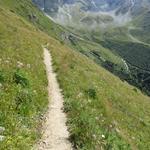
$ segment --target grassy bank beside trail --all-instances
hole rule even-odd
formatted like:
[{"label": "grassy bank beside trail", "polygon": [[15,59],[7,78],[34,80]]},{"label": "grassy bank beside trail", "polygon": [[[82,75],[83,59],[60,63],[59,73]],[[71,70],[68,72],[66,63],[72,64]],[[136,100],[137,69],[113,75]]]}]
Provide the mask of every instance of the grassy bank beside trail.
[{"label": "grassy bank beside trail", "polygon": [[69,130],[71,134],[70,140],[74,143],[75,148],[84,150],[107,149],[113,149],[117,150],[124,149],[148,149],[150,146],[149,139],[150,121],[149,117],[150,113],[150,101],[149,97],[145,96],[138,90],[134,87],[129,85],[125,82],[122,82],[121,80],[95,64],[94,62],[64,46],[59,45],[59,43],[52,43],[49,47],[53,56],[55,70],[58,75],[58,79],[64,94],[65,100],[65,111],[68,115],[68,122]]},{"label": "grassy bank beside trail", "polygon": [[30,149],[33,144],[40,134],[37,129],[39,125],[39,120],[40,114],[44,112],[47,107],[48,102],[47,95],[47,82],[45,70],[45,67],[43,63],[43,50],[41,46],[40,40],[40,33],[36,32],[35,28],[28,23],[23,18],[19,17],[13,13],[0,7],[0,127],[2,127],[6,130],[2,133],[0,131],[0,135],[4,138],[0,143],[0,150],[6,150],[10,149],[15,150],[25,150]]}]

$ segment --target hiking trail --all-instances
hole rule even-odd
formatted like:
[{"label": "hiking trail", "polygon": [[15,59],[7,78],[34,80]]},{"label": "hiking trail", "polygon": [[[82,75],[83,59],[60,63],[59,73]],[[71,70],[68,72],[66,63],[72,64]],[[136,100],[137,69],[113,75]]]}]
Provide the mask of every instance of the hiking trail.
[{"label": "hiking trail", "polygon": [[71,144],[68,139],[69,137],[69,133],[67,129],[66,122],[66,116],[64,112],[63,111],[63,97],[61,93],[58,82],[57,83],[56,75],[53,71],[52,66],[52,58],[48,49],[44,48],[44,61],[46,68],[47,75],[48,81],[48,94],[49,104],[48,109],[43,127],[43,134],[41,139],[37,145],[36,148],[38,150],[72,150],[72,148]]}]

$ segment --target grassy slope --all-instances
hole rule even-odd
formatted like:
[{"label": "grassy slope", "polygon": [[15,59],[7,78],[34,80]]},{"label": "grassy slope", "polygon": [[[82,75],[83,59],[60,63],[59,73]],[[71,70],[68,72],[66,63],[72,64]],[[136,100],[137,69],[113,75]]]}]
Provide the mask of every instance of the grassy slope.
[{"label": "grassy slope", "polygon": [[[6,130],[4,133],[7,139],[0,143],[0,149],[30,149],[30,147],[35,141],[39,135],[36,130],[39,113],[43,112],[47,106],[46,89],[46,78],[42,59],[42,50],[41,45],[48,42],[54,61],[54,66],[58,74],[58,78],[65,97],[65,110],[68,114],[68,123],[72,141],[77,148],[86,150],[99,149],[102,147],[105,149],[130,149],[129,143],[132,148],[147,149],[150,147],[149,138],[149,127],[150,103],[149,98],[143,95],[133,87],[124,82],[124,83],[89,59],[63,45],[59,42],[38,31],[37,27],[44,28],[45,33],[52,25],[42,14],[31,5],[29,1],[9,1],[5,0],[0,2],[0,6],[6,9],[0,9],[0,36],[1,68],[1,82],[2,86],[0,89],[1,102],[0,109],[0,126],[4,126]],[[38,15],[40,24],[32,22],[36,27],[27,22],[28,17],[23,14],[24,9],[19,7],[24,4],[25,9],[27,7],[26,15],[31,13],[34,9]],[[16,74],[22,77],[19,85],[13,77],[17,69],[17,61],[23,62],[24,66]],[[51,30],[48,34],[57,37],[55,30]],[[17,13],[12,13],[7,9],[12,10]],[[23,18],[17,15],[18,13],[24,16]],[[30,84],[26,85],[27,80]],[[27,64],[31,64],[30,68]],[[102,137],[103,134],[106,138]]]},{"label": "grassy slope", "polygon": [[126,72],[126,67],[124,63],[119,55],[115,54],[109,50],[101,46],[101,45],[94,42],[82,40],[77,38],[73,38],[70,42],[69,46],[73,49],[80,52],[81,53],[93,60],[98,64],[101,65],[105,63],[107,61],[111,62],[115,64],[117,64],[117,68],[121,69],[122,67]]},{"label": "grassy slope", "polygon": [[23,149],[28,149],[33,143],[38,136],[37,130],[36,129],[38,124],[37,123],[39,115],[45,109],[47,105],[47,97],[46,86],[47,84],[45,70],[44,68],[42,54],[43,54],[41,46],[39,41],[40,35],[33,26],[32,26],[22,18],[15,15],[7,10],[0,7],[0,61],[0,85],[1,83],[0,92],[0,126],[5,127],[6,130],[3,134],[5,135],[5,140],[0,143],[0,149]]},{"label": "grassy slope", "polygon": [[25,0],[27,1],[21,0],[4,0],[2,1],[0,1],[0,5],[14,13],[22,17],[26,20],[33,24],[35,27],[49,34],[53,37],[57,39],[61,39],[61,33],[65,30],[62,27],[56,24],[51,21],[46,17],[45,16],[40,10],[38,10],[36,6],[32,4],[31,0]]},{"label": "grassy slope", "polygon": [[[65,100],[65,110],[68,114],[68,124],[70,129],[71,135],[71,139],[74,143],[77,148],[79,147],[83,149],[100,149],[100,147],[104,147],[104,149],[130,149],[125,143],[130,143],[132,148],[136,149],[146,149],[150,147],[149,138],[149,119],[150,109],[149,111],[150,103],[149,98],[141,94],[141,92],[133,87],[124,82],[124,83],[114,76],[105,70],[98,66],[88,59],[77,53],[75,53],[66,47],[65,46],[58,49],[58,47],[54,44],[48,48],[52,50],[54,61],[54,65],[57,72],[59,81],[64,92]],[[102,138],[103,133],[106,138]]]}]

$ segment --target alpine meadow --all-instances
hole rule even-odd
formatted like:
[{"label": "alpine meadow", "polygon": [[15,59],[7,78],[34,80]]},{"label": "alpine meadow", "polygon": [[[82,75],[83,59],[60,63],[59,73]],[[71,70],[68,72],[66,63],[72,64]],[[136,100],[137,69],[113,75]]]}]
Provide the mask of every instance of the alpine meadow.
[{"label": "alpine meadow", "polygon": [[150,0],[0,0],[0,150],[150,150],[150,38]]}]

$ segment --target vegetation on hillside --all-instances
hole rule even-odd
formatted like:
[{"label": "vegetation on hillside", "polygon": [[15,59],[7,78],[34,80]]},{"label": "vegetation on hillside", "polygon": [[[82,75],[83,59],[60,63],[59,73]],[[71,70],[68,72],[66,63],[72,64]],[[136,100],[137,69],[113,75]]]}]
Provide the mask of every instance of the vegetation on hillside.
[{"label": "vegetation on hillside", "polygon": [[[0,3],[0,82],[0,127],[4,127],[5,131],[2,133],[4,137],[3,141],[0,142],[0,149],[4,150],[9,149],[23,150],[30,149],[40,136],[39,129],[41,116],[46,110],[48,102],[46,89],[47,83],[45,70],[43,60],[43,52],[42,45],[49,43],[48,48],[52,54],[53,58],[53,64],[58,76],[57,76],[65,98],[64,109],[68,116],[68,122],[67,122],[70,133],[70,139],[77,150],[113,149],[117,150],[124,149],[149,149],[150,145],[149,141],[150,137],[149,133],[150,131],[150,104],[149,97],[143,95],[139,90],[134,87],[129,85],[94,63],[95,59],[91,60],[94,54],[95,58],[102,55],[115,61],[114,58],[118,58],[117,62],[119,62],[122,66],[119,56],[114,57],[113,52],[107,55],[108,50],[101,47],[98,51],[91,54],[92,44],[86,44],[82,41],[79,40],[76,46],[71,45],[74,49],[78,49],[86,54],[85,48],[90,56],[90,59],[80,53],[69,48],[59,39],[63,29],[53,23],[39,10],[33,5],[30,0],[2,0]],[[95,50],[97,49],[97,45],[93,45]]]},{"label": "vegetation on hillside", "polygon": [[65,99],[65,110],[68,115],[68,122],[69,130],[71,134],[70,138],[74,145],[78,149],[111,149],[145,149],[149,148],[149,136],[148,132],[149,128],[149,116],[150,112],[149,110],[150,104],[149,98],[145,96],[137,89],[120,80],[108,72],[97,65],[92,61],[78,53],[74,52],[66,47],[64,46],[58,49],[57,44],[52,43],[49,47],[53,56],[54,64],[55,69],[58,75],[58,79],[63,90],[64,95]]},{"label": "vegetation on hillside", "polygon": [[131,32],[133,35],[134,36],[141,40],[142,41],[150,44],[150,11],[148,10],[144,10],[146,11],[138,16],[137,17],[133,22],[133,24],[136,28],[131,31]]},{"label": "vegetation on hillside", "polygon": [[[149,67],[150,61],[150,47],[149,45],[145,45],[141,43],[136,43],[125,41],[106,40],[105,41],[101,41],[101,44],[105,47],[109,49],[114,53],[116,53],[120,55],[127,63],[130,71],[127,73],[122,70],[116,71],[113,67],[109,68],[107,66],[108,70],[109,70],[117,75],[119,75],[120,78],[127,81],[131,84],[138,87],[139,88],[144,92],[149,95],[150,95],[150,77],[149,79],[150,71],[150,65]],[[114,65],[115,64],[111,65],[114,66]]]},{"label": "vegetation on hillside", "polygon": [[4,8],[0,4],[0,68],[0,127],[4,128],[4,132],[0,133],[4,140],[0,142],[0,149],[2,150],[11,149],[15,150],[20,149],[30,149],[40,134],[37,129],[38,129],[41,114],[46,111],[47,106],[48,102],[47,95],[47,83],[45,70],[42,57],[43,53],[42,48],[40,43],[40,39],[43,35],[36,31],[36,28],[31,25],[30,23],[26,22],[23,18],[18,16],[14,13]]}]

